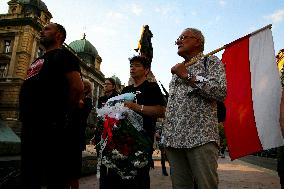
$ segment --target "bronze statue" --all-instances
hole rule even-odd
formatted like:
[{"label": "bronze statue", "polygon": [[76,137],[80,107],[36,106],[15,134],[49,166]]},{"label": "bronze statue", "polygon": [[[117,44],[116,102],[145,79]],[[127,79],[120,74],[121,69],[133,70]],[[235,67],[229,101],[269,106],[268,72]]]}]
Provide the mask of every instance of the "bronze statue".
[{"label": "bronze statue", "polygon": [[153,54],[153,49],[151,41],[151,39],[153,36],[153,35],[148,25],[144,25],[142,31],[140,39],[138,44],[138,48],[134,49],[137,52],[139,52],[139,55],[144,56],[148,58],[150,62],[152,62]]}]

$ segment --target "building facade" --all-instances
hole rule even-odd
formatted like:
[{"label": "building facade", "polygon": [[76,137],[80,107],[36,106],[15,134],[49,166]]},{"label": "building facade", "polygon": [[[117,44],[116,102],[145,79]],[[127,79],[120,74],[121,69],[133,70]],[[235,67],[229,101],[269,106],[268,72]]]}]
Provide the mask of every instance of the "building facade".
[{"label": "building facade", "polygon": [[95,107],[97,106],[97,102],[99,97],[102,95],[103,91],[103,86],[105,77],[104,76],[100,69],[102,59],[99,55],[98,52],[94,46],[86,39],[86,35],[84,34],[83,38],[79,40],[76,40],[72,42],[68,45],[66,45],[66,47],[76,54],[79,58],[81,60],[80,65],[83,78],[88,80],[92,83],[94,88],[93,95],[93,103]]},{"label": "building facade", "polygon": [[276,61],[278,68],[280,72],[281,78],[282,86],[284,86],[284,49],[281,49],[276,56]]},{"label": "building facade", "polygon": [[[20,88],[26,76],[27,70],[33,60],[44,53],[44,51],[39,42],[39,34],[44,25],[50,22],[52,15],[47,8],[44,2],[40,0],[12,0],[8,2],[9,7],[7,14],[0,14],[0,119],[13,129],[16,133],[20,133],[20,123],[18,120],[19,116],[18,107],[18,99]],[[72,50],[67,44],[65,47],[77,55],[81,60],[80,65],[83,77],[91,81],[94,86],[94,102],[96,102],[98,96],[102,94],[104,79],[104,75],[100,70],[100,65],[102,60],[98,53],[93,54],[89,54],[91,58],[89,62],[88,57],[82,55],[85,53],[80,54],[76,54],[77,52]]]}]

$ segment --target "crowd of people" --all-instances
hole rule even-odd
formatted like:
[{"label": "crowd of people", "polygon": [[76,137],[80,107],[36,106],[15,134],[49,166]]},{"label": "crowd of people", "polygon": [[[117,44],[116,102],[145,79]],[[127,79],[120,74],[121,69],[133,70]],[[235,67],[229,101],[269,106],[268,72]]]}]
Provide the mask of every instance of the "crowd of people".
[{"label": "crowd of people", "polygon": [[[136,93],[136,101],[124,101],[124,106],[142,116],[143,122],[143,131],[150,142],[148,147],[153,148],[154,138],[159,139],[162,153],[162,172],[166,177],[168,173],[164,164],[166,159],[169,161],[173,189],[192,188],[197,189],[218,189],[217,162],[220,144],[218,128],[217,109],[216,101],[222,102],[226,96],[226,76],[224,65],[216,56],[204,57],[204,36],[200,30],[193,28],[186,28],[176,40],[177,54],[185,60],[171,67],[172,79],[169,86],[169,95],[167,100],[163,95],[158,84],[147,80],[147,76],[151,68],[151,64],[147,57],[139,55],[129,58],[130,75],[134,83],[122,89],[121,94],[130,93]],[[62,25],[55,23],[50,23],[43,28],[40,34],[40,41],[45,50],[45,54],[37,59],[31,64],[21,88],[19,101],[20,105],[20,118],[22,122],[21,143],[22,147],[21,160],[22,169],[21,171],[24,188],[29,189],[39,189],[44,185],[49,189],[74,189],[79,188],[79,179],[81,175],[82,159],[82,152],[85,148],[85,130],[87,126],[87,118],[93,108],[92,85],[89,81],[82,78],[78,60],[76,56],[62,47],[66,36],[66,31]],[[147,165],[138,169],[137,175],[132,179],[123,180],[114,169],[102,165],[100,171],[100,189],[124,188],[129,189],[150,189],[149,171],[153,165],[152,155]],[[109,98],[119,95],[114,78],[106,78],[104,85],[104,96],[99,98],[97,108],[102,108]],[[284,100],[281,102],[281,126],[284,135]],[[101,140],[101,133],[97,131],[92,141],[96,146]],[[163,118],[162,128],[156,129],[157,118]],[[279,173],[283,185],[283,167],[280,167]],[[224,153],[224,140],[221,145]],[[279,165],[284,162],[282,157]],[[41,147],[34,149],[40,143]]]}]

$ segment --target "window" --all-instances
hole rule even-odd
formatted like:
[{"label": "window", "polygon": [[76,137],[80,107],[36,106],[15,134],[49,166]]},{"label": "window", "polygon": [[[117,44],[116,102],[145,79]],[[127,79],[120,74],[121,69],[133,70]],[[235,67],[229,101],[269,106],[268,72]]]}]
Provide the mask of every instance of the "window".
[{"label": "window", "polygon": [[11,40],[4,40],[4,53],[9,53],[11,50]]},{"label": "window", "polygon": [[0,78],[2,78],[6,77],[8,68],[8,64],[0,64]]}]

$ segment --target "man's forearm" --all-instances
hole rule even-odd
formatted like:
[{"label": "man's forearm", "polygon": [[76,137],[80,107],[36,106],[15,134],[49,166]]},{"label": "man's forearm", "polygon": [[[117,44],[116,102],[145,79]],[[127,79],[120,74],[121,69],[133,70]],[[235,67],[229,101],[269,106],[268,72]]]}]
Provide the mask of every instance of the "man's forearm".
[{"label": "man's forearm", "polygon": [[130,102],[124,102],[125,106],[134,111],[151,117],[161,118],[165,116],[165,107],[160,105],[149,106],[145,105],[141,105],[136,103]]},{"label": "man's forearm", "polygon": [[73,109],[79,106],[79,102],[82,96],[83,92],[83,84],[80,75],[80,73],[75,71],[73,72],[67,73],[67,76],[66,74],[69,84],[69,100],[68,98],[69,106],[72,110]]}]

